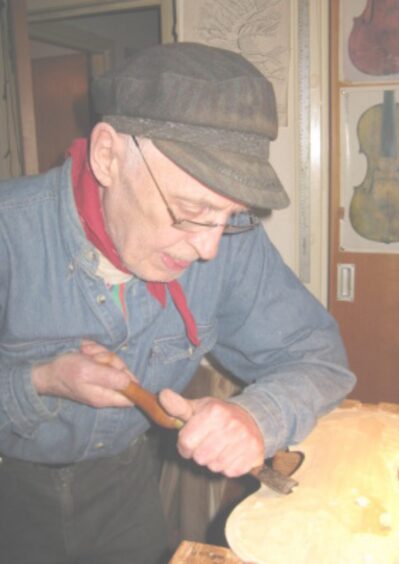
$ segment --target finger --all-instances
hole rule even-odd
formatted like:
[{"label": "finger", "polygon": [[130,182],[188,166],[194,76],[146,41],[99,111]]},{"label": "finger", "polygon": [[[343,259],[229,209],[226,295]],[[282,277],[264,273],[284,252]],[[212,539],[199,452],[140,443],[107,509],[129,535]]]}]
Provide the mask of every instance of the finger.
[{"label": "finger", "polygon": [[80,344],[84,346],[88,345],[92,345],[103,346],[101,345],[100,345],[95,341],[91,339],[86,338],[82,338],[84,339],[81,339]]},{"label": "finger", "polygon": [[168,414],[181,420],[187,422],[193,414],[192,401],[184,398],[180,395],[176,393],[169,389],[165,389],[160,392],[159,396],[159,400],[162,406],[168,413]]},{"label": "finger", "polygon": [[[99,364],[106,365],[116,369],[121,370],[128,374],[131,380],[138,382],[138,380],[135,376],[129,369],[125,362],[115,353],[106,349],[106,348],[96,344],[91,345],[91,342],[87,342],[87,347],[91,349],[88,355],[92,357],[90,358]],[[86,350],[82,350],[83,353],[86,354]]]},{"label": "finger", "polygon": [[237,477],[250,471],[254,466],[248,457],[237,445],[232,444],[222,445],[220,434],[210,433],[203,440],[195,449],[192,455],[193,460],[198,464],[206,467],[210,470],[217,473],[222,473],[229,477]]},{"label": "finger", "polygon": [[212,469],[210,465],[221,458],[223,446],[213,432],[211,432],[204,436],[193,436],[187,437],[187,441],[183,436],[178,446],[184,453],[189,454],[191,450],[191,456],[196,463],[202,466],[207,466]]},{"label": "finger", "polygon": [[124,361],[116,354],[110,351],[103,352],[99,352],[93,355],[92,358],[94,361],[100,364],[107,365],[116,369],[121,370],[127,370],[127,367]]},{"label": "finger", "polygon": [[220,472],[229,477],[237,477],[247,473],[255,466],[250,463],[250,459],[243,453],[239,453],[228,447],[220,453],[220,455],[207,466],[212,470]]},{"label": "finger", "polygon": [[104,407],[131,407],[134,405],[133,402],[124,396],[120,392],[110,389],[101,387],[91,386],[90,390],[87,391],[87,403],[93,407],[101,408]]},{"label": "finger", "polygon": [[109,350],[105,347],[94,341],[87,339],[83,339],[80,343],[80,350],[86,354],[88,355],[92,355],[101,352],[105,352]]}]

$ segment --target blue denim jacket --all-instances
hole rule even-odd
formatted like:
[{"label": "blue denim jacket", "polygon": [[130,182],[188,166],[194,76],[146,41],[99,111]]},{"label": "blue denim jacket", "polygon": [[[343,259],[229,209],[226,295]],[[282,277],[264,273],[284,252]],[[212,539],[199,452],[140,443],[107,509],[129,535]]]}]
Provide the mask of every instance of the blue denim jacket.
[{"label": "blue denim jacket", "polygon": [[220,364],[246,384],[244,392],[232,399],[252,413],[264,435],[267,454],[300,440],[310,431],[318,416],[333,408],[354,386],[354,377],[346,367],[346,359],[335,322],[284,264],[262,228],[243,234],[223,237],[216,260],[194,263],[180,280],[198,327],[201,344],[197,349],[187,339],[182,318],[170,300],[164,309],[148,292],[145,283],[135,278],[126,285],[125,299],[128,314],[126,320],[102,279],[96,276],[98,254],[85,237],[74,203],[70,178],[70,160],[62,166],[40,176],[15,179],[0,185],[0,452],[8,456],[45,463],[64,463],[117,454],[148,428],[150,423],[137,408],[94,408],[65,399],[37,395],[31,380],[32,365],[78,349],[81,338],[93,339],[119,354],[146,388],[154,393],[167,386],[181,392],[191,379],[204,355],[211,352]]}]

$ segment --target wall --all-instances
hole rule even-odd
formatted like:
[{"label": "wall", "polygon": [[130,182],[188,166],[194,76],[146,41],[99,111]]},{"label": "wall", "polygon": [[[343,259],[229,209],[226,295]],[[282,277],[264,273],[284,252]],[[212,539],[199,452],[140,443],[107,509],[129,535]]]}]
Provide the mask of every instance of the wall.
[{"label": "wall", "polygon": [[[281,38],[281,31],[272,26],[276,7],[283,13],[285,9],[291,25],[288,29],[290,49],[288,64],[288,88],[279,95],[287,97],[286,120],[281,120],[278,137],[271,145],[271,162],[291,198],[291,205],[286,209],[273,212],[264,222],[267,231],[287,263],[321,302],[326,304],[328,277],[327,270],[328,174],[328,4],[323,0],[244,0],[232,3],[228,0],[177,0],[177,34],[179,40],[188,41],[195,40],[240,52],[256,64],[265,53],[269,60],[280,55],[285,45]],[[304,116],[299,98],[300,92],[306,92],[308,106]],[[310,146],[304,163],[300,157],[304,142]],[[265,34],[275,35],[275,45],[270,45],[264,41]],[[300,71],[303,67],[307,71],[307,82],[301,81]],[[306,136],[301,135],[301,123],[306,124]],[[309,52],[304,55],[300,49],[306,43]],[[272,71],[281,72],[271,64]],[[272,81],[274,75],[265,73]],[[260,52],[259,45],[268,51]],[[278,98],[278,106],[285,102]],[[305,13],[307,25],[303,25]]]}]

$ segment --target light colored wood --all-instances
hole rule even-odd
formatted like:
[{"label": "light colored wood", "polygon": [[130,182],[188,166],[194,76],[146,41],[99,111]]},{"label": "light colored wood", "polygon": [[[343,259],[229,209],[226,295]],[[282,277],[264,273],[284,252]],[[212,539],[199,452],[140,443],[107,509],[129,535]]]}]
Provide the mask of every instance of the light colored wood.
[{"label": "light colored wood", "polygon": [[101,53],[90,53],[90,77],[92,80],[100,76],[110,69],[112,65],[111,60],[111,56],[109,51],[105,51]]},{"label": "light colored wood", "polygon": [[161,43],[172,43],[176,40],[175,33],[175,27],[174,6],[173,1],[167,0],[163,0],[160,5],[161,23]]},{"label": "light colored wood", "polygon": [[169,564],[215,564],[216,562],[222,564],[243,564],[243,561],[237,558],[229,549],[221,547],[206,544],[187,541],[183,541],[179,546]]},{"label": "light colored wood", "polygon": [[343,408],[339,408],[321,418],[315,428],[306,439],[295,447],[304,453],[304,462],[295,475],[300,485],[289,496],[281,496],[264,487],[247,498],[234,509],[227,521],[226,536],[231,548],[241,559],[259,564],[280,564],[284,562],[299,564],[319,563],[328,564],[399,564],[399,405],[373,404],[362,404],[358,402],[346,402]]},{"label": "light colored wood", "polygon": [[27,16],[25,0],[14,0],[9,4],[14,40],[16,72],[18,95],[23,157],[23,172],[26,176],[38,173],[38,158],[36,138],[36,128],[33,99],[32,94],[32,75],[30,61],[29,44],[27,22]]},{"label": "light colored wood", "polygon": [[[340,92],[347,84],[339,81],[339,26],[340,22],[339,11],[340,2],[330,0],[331,16],[330,30],[331,46],[331,130],[330,227],[330,274],[329,309],[338,321],[348,354],[350,366],[358,378],[358,382],[351,396],[362,401],[373,402],[389,401],[399,402],[398,370],[399,364],[399,254],[382,254],[343,252],[340,248],[339,234],[340,204]],[[355,302],[337,301],[337,263],[349,263],[355,265]]]}]

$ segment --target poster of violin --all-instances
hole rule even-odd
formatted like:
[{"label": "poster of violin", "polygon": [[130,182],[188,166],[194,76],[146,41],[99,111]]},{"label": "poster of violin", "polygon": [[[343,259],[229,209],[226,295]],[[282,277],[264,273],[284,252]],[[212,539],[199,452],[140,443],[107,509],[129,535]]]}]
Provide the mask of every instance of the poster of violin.
[{"label": "poster of violin", "polygon": [[351,82],[376,82],[399,81],[399,0],[340,0],[340,41],[341,47],[340,76],[341,80]]},{"label": "poster of violin", "polygon": [[340,246],[342,251],[395,253],[399,252],[399,86],[388,85],[383,87],[351,87],[342,89],[340,94],[341,120],[340,160],[341,164],[341,197]]}]

